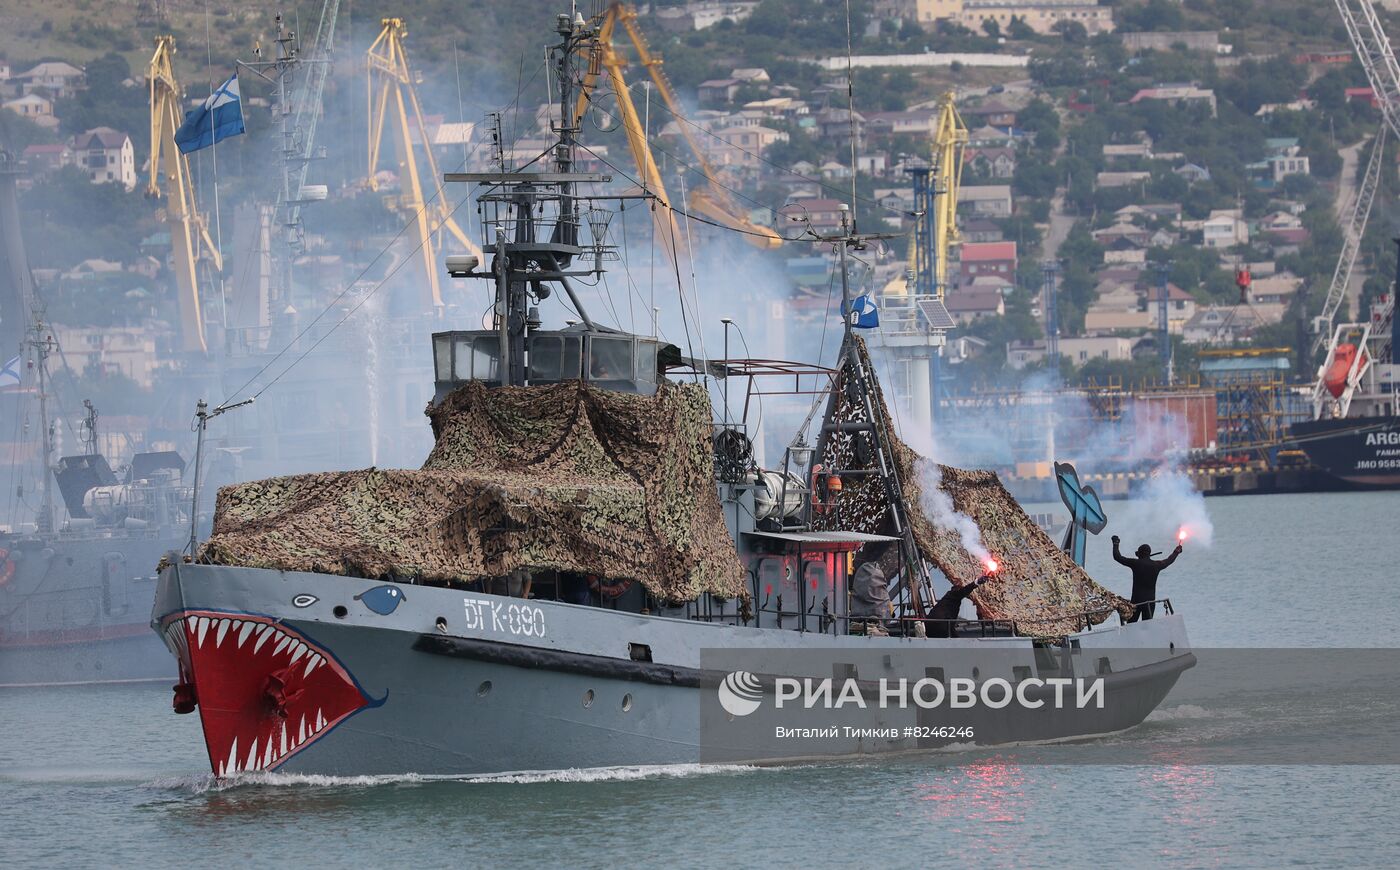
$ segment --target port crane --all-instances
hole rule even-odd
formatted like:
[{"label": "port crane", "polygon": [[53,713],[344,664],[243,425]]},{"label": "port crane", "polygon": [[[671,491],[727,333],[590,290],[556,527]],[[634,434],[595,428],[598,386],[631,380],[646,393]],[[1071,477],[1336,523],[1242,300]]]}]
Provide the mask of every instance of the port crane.
[{"label": "port crane", "polygon": [[146,195],[165,200],[165,222],[170,236],[180,322],[181,349],[186,352],[205,353],[207,348],[201,304],[197,262],[206,256],[216,272],[223,269],[221,253],[211,237],[204,219],[197,209],[187,156],[174,145],[174,135],[184,117],[182,102],[184,93],[174,73],[175,37],[161,34],[155,38],[155,50],[148,67],[151,155]]},{"label": "port crane", "polygon": [[590,105],[595,103],[599,76],[607,73],[632,155],[645,188],[657,198],[662,207],[654,210],[654,222],[659,239],[676,238],[674,212],[648,141],[642,120],[631,97],[624,74],[627,62],[615,45],[618,27],[624,31],[668,111],[672,115],[703,179],[703,183],[689,191],[685,207],[688,212],[745,232],[747,241],[762,249],[775,249],[783,243],[782,237],[771,228],[750,220],[728,190],[720,184],[714,167],[701,147],[684,116],[679,98],[664,71],[662,58],[651,49],[638,25],[636,12],[625,3],[614,2],[595,20],[599,36],[585,72],[571,124],[577,129]]},{"label": "port crane", "polygon": [[[1333,323],[1346,292],[1380,180],[1387,134],[1400,134],[1400,66],[1372,3],[1367,0],[1334,0],[1354,49],[1370,83],[1384,120],[1373,142],[1372,153],[1344,232],[1343,248],[1320,316],[1313,322],[1317,337],[1314,350],[1325,347],[1327,354],[1318,372],[1312,399],[1315,417],[1321,417],[1330,409],[1341,417],[1346,415],[1353,396],[1375,360],[1390,358],[1393,329],[1394,295],[1389,293],[1370,321],[1339,324]],[[1373,356],[1372,335],[1379,337],[1381,346]]]},{"label": "port crane", "polygon": [[[444,193],[427,126],[416,89],[419,79],[411,69],[404,42],[407,31],[404,19],[383,18],[381,31],[368,50],[368,187],[377,190],[375,175],[380,163],[386,124],[392,126],[398,146],[400,195],[391,201],[392,208],[414,220],[419,252],[426,274],[427,300],[435,310],[442,311],[443,305],[438,264],[444,229],[469,253],[481,258],[481,251],[454,219],[453,210]],[[423,148],[423,157],[432,187],[431,199],[425,199],[412,133],[415,129]]]}]

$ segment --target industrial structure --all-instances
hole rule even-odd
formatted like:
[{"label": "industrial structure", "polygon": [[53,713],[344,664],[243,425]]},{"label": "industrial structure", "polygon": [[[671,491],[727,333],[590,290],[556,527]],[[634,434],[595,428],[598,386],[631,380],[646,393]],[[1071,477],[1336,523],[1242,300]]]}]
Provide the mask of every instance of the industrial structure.
[{"label": "industrial structure", "polygon": [[909,169],[914,188],[914,223],[909,245],[907,275],[886,285],[883,295],[884,329],[874,340],[893,356],[895,394],[905,399],[920,431],[929,431],[938,420],[943,394],[941,362],[948,331],[956,324],[945,306],[953,251],[960,241],[956,212],[963,165],[963,152],[969,140],[968,131],[956,108],[956,94],[948,91],[941,100],[931,150],[932,164]]},{"label": "industrial structure", "polygon": [[175,38],[164,34],[155,38],[155,51],[148,67],[151,156],[146,194],[165,200],[165,222],[171,239],[171,254],[180,321],[180,347],[182,351],[203,354],[208,350],[201,302],[198,263],[207,258],[215,273],[222,272],[222,256],[197,208],[187,157],[175,147],[174,136],[184,116],[182,104],[183,91],[174,74]]},{"label": "industrial structure", "polygon": [[[453,218],[453,205],[445,197],[428,130],[416,90],[417,79],[409,63],[404,41],[407,30],[402,18],[386,18],[381,20],[382,30],[367,51],[368,79],[368,186],[377,190],[376,173],[380,164],[386,124],[392,127],[398,149],[400,194],[387,200],[393,210],[413,221],[418,244],[417,251],[425,271],[425,304],[440,313],[444,308],[439,271],[445,229],[467,253],[480,257],[482,253]],[[423,159],[431,186],[431,195],[425,198],[424,187],[414,147],[414,130],[423,148]]]},{"label": "industrial structure", "polygon": [[664,71],[662,58],[651,49],[638,25],[636,12],[625,3],[615,2],[610,4],[597,23],[599,34],[596,46],[590,53],[571,121],[572,128],[578,128],[590,106],[602,106],[598,78],[606,73],[633,159],[647,192],[655,197],[662,207],[653,210],[655,228],[662,247],[674,260],[675,252],[672,243],[677,237],[673,202],[667,193],[648,139],[644,120],[638,112],[624,75],[626,61],[615,45],[619,25],[626,34],[669,114],[673,116],[694,162],[690,167],[700,173],[703,182],[687,192],[684,212],[743,232],[748,242],[762,249],[775,249],[784,241],[773,229],[751,220],[726,188],[719,182],[717,173],[697,140],[674,89]]}]

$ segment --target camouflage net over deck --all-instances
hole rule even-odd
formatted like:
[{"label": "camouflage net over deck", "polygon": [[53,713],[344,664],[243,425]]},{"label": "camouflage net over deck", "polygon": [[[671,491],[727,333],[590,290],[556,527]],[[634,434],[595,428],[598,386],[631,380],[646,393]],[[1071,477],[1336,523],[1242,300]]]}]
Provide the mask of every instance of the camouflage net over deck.
[{"label": "camouflage net over deck", "polygon": [[503,576],[516,569],[550,569],[640,580],[653,595],[670,602],[692,600],[704,591],[723,598],[747,598],[745,576],[726,528],[713,479],[710,402],[703,387],[664,383],[652,397],[594,389],[578,381],[544,386],[492,388],[471,381],[428,410],[437,443],[421,470],[369,470],[288,476],[228,486],[219,490],[213,534],[200,551],[201,562],[379,578],[391,575],[448,583]]},{"label": "camouflage net over deck", "polygon": [[[995,579],[971,595],[981,619],[1011,620],[1022,634],[1044,637],[1060,636],[1085,628],[1081,614],[1090,613],[1093,624],[1105,621],[1115,609],[1126,617],[1132,614],[1132,604],[1100,586],[1030,518],[991,471],[971,471],[935,464],[921,457],[898,438],[888,424],[890,416],[877,380],[872,375],[868,382],[874,385],[872,403],[875,416],[885,421],[880,440],[889,447],[909,510],[909,521],[919,553],[959,587],[973,582],[986,572],[981,560],[965,547],[963,534],[954,526],[960,518],[935,509],[935,495],[924,490],[934,485],[951,503],[952,510],[975,523],[981,544],[1000,565]],[[878,475],[848,477],[833,510],[822,516],[823,527],[891,535],[894,531],[884,487]],[[861,444],[863,433],[837,431],[829,435],[822,461],[831,469],[872,469],[879,464],[870,441]],[[870,416],[857,391],[849,388],[851,362],[845,354],[835,384],[835,422],[870,422]],[[873,371],[864,341],[856,337],[856,354],[867,373]]]}]

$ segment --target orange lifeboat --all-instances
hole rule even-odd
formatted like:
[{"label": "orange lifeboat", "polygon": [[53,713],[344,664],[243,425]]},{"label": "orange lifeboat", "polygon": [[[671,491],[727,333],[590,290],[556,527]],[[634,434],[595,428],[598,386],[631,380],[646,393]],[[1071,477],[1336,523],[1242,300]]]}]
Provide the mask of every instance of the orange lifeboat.
[{"label": "orange lifeboat", "polygon": [[1358,351],[1356,344],[1338,344],[1333,356],[1333,360],[1325,375],[1324,382],[1326,387],[1334,398],[1340,398],[1346,388],[1348,375],[1356,358]]}]

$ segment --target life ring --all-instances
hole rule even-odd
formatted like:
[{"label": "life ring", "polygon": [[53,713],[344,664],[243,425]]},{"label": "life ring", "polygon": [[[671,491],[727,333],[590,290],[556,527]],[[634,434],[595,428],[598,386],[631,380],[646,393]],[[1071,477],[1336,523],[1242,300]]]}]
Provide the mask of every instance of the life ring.
[{"label": "life ring", "polygon": [[16,566],[13,560],[9,557],[9,553],[8,549],[0,548],[0,586],[6,585],[12,580],[16,570]]},{"label": "life ring", "polygon": [[587,581],[590,589],[607,599],[617,599],[626,593],[631,587],[634,581],[629,578],[625,578],[612,581],[606,580],[597,575],[588,575]]}]

